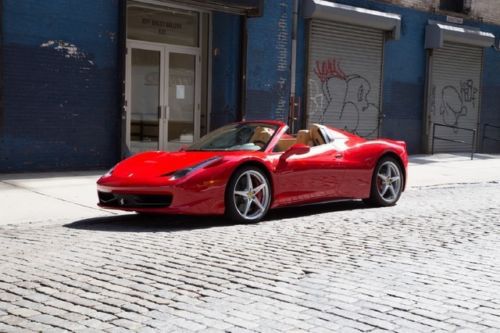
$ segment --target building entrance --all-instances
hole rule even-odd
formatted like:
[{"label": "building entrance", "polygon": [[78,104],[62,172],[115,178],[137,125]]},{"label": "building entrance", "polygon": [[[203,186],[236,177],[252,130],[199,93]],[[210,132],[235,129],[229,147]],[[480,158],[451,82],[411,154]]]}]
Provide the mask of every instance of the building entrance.
[{"label": "building entrance", "polygon": [[126,68],[126,143],[131,153],[135,153],[148,150],[178,150],[182,145],[190,144],[200,136],[200,124],[202,85],[202,49],[200,16],[200,12],[176,8],[162,7],[152,7],[133,2],[127,9],[127,45]]}]

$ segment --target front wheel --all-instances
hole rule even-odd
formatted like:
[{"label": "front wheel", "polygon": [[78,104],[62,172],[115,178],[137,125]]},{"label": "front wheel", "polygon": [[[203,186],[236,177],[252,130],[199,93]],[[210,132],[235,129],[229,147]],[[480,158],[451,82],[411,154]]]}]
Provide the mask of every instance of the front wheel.
[{"label": "front wheel", "polygon": [[366,203],[377,206],[391,206],[396,204],[400,197],[404,186],[404,176],[401,168],[398,162],[393,157],[383,157],[378,163],[374,171],[372,178],[371,190],[369,199],[364,200]]},{"label": "front wheel", "polygon": [[247,223],[252,222],[257,222],[265,216],[269,208],[271,200],[271,190],[269,181],[265,174],[258,168],[250,166],[237,170],[230,180],[226,193],[226,215],[234,221]]}]

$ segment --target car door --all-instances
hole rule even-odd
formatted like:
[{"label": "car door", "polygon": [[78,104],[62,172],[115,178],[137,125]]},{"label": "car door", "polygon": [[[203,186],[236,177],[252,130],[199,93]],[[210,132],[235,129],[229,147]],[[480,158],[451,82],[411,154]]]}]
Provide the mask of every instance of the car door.
[{"label": "car door", "polygon": [[292,155],[287,157],[283,152],[276,166],[275,205],[283,205],[301,202],[312,202],[336,198],[339,194],[338,190],[338,186],[342,179],[344,171],[338,162],[342,157],[332,144],[326,144],[315,147],[311,147],[309,153]]}]

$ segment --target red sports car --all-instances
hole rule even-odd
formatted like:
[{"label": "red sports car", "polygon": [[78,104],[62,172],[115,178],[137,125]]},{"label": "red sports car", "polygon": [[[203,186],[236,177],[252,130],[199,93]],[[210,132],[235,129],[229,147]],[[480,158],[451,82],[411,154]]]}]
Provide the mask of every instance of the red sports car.
[{"label": "red sports car", "polygon": [[404,189],[408,162],[405,142],[385,139],[367,140],[347,132],[322,125],[314,124],[307,129],[298,131],[296,135],[289,134],[287,125],[278,121],[246,121],[225,126],[211,132],[189,147],[177,152],[154,151],[137,154],[120,162],[97,181],[99,207],[146,213],[221,215],[225,214],[236,221],[255,222],[264,217],[270,208],[346,199],[361,199],[370,204],[380,206],[395,205]]}]

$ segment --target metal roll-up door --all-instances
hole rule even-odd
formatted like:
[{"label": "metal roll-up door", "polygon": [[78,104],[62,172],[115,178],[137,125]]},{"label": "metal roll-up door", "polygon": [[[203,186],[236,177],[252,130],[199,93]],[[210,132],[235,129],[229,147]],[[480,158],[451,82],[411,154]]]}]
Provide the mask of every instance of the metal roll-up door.
[{"label": "metal roll-up door", "polygon": [[384,31],[376,29],[313,19],[310,26],[308,64],[308,86],[307,119],[308,124],[315,123],[320,123],[343,129],[368,138],[378,137],[379,131],[379,118],[381,102],[381,94],[383,59]]},{"label": "metal roll-up door", "polygon": [[[430,120],[431,124],[435,123],[472,129],[476,129],[479,120],[481,79],[483,52],[483,48],[444,42],[444,47],[433,50],[431,67],[430,110]],[[458,143],[435,139],[434,152],[461,152],[470,151],[473,140],[473,132],[436,126],[434,135],[441,138],[464,142],[466,143]],[[429,144],[432,145],[432,128],[430,128]]]}]

